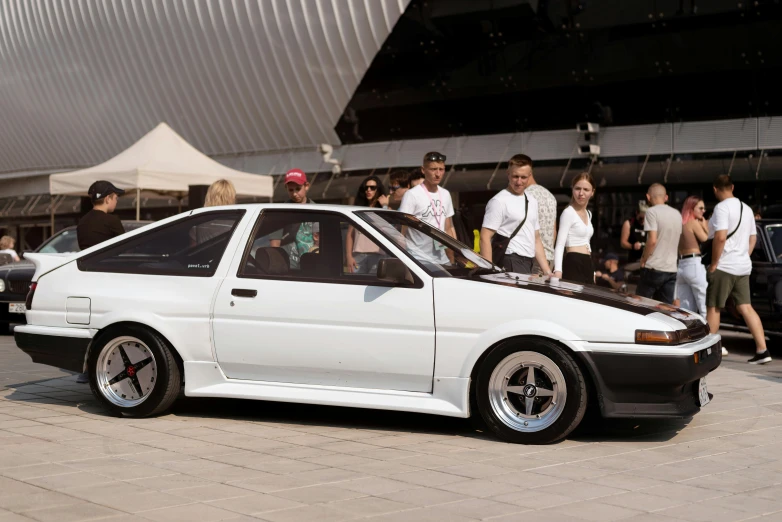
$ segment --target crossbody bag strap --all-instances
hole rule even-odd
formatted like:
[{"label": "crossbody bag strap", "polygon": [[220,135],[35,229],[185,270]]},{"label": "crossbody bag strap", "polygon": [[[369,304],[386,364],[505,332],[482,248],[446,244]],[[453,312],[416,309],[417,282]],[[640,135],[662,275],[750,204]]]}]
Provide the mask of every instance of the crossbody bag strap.
[{"label": "crossbody bag strap", "polygon": [[524,194],[525,200],[525,217],[511,235],[509,236],[509,240],[512,240],[518,233],[526,222],[528,214],[528,206],[529,202],[528,198],[526,194]]},{"label": "crossbody bag strap", "polygon": [[726,237],[726,240],[733,236],[738,230],[740,226],[743,214],[743,208],[744,204],[739,200],[740,206],[740,218],[736,228]]}]

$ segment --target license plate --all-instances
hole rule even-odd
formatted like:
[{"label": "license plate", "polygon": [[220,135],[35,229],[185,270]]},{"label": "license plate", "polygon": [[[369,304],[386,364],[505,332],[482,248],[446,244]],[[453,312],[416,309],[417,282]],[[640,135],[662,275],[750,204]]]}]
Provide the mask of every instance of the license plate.
[{"label": "license plate", "polygon": [[709,394],[708,393],[706,379],[704,378],[700,378],[698,386],[698,393],[700,405],[702,407],[706,405],[710,402]]},{"label": "license plate", "polygon": [[9,313],[13,313],[24,314],[26,311],[25,303],[9,303]]}]

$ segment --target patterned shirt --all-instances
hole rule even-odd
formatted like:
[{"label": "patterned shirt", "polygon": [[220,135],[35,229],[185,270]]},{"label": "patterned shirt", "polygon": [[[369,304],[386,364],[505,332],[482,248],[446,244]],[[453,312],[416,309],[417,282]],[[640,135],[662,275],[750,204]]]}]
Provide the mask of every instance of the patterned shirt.
[{"label": "patterned shirt", "polygon": [[539,184],[535,184],[527,187],[525,191],[527,195],[535,198],[538,203],[538,217],[540,228],[540,236],[545,250],[546,258],[550,261],[554,259],[554,232],[556,224],[557,210],[557,204],[556,199],[550,191]]}]

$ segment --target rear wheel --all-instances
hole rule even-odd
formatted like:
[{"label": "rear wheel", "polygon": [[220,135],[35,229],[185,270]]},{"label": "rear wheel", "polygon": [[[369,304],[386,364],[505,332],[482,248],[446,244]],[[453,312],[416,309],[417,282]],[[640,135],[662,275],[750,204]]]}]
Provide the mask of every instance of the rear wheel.
[{"label": "rear wheel", "polygon": [[501,438],[515,443],[542,444],[555,442],[565,437],[582,421],[587,405],[587,390],[583,375],[572,357],[564,350],[553,342],[537,339],[527,339],[508,342],[495,348],[483,362],[476,379],[476,396],[479,412],[489,429]]},{"label": "rear wheel", "polygon": [[142,327],[130,325],[105,331],[93,341],[94,345],[90,352],[88,364],[91,389],[97,398],[112,411],[129,416],[140,417],[155,415],[163,412],[171,406],[177,397],[182,381],[180,372],[173,354],[165,341],[156,334]]}]

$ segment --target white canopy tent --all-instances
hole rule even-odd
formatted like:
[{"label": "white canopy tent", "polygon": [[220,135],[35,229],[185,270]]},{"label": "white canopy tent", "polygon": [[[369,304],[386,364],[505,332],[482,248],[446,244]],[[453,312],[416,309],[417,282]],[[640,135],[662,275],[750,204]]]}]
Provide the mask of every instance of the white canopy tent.
[{"label": "white canopy tent", "polygon": [[106,180],[127,191],[136,193],[136,220],[140,219],[141,192],[149,192],[182,198],[187,195],[190,185],[208,185],[220,179],[227,179],[233,183],[238,196],[273,197],[273,184],[271,176],[246,173],[229,168],[210,158],[192,146],[165,123],[161,123],[127,149],[108,161],[92,167],[76,171],[51,175],[49,179],[50,195],[73,195],[86,196],[89,185],[98,180]]}]

